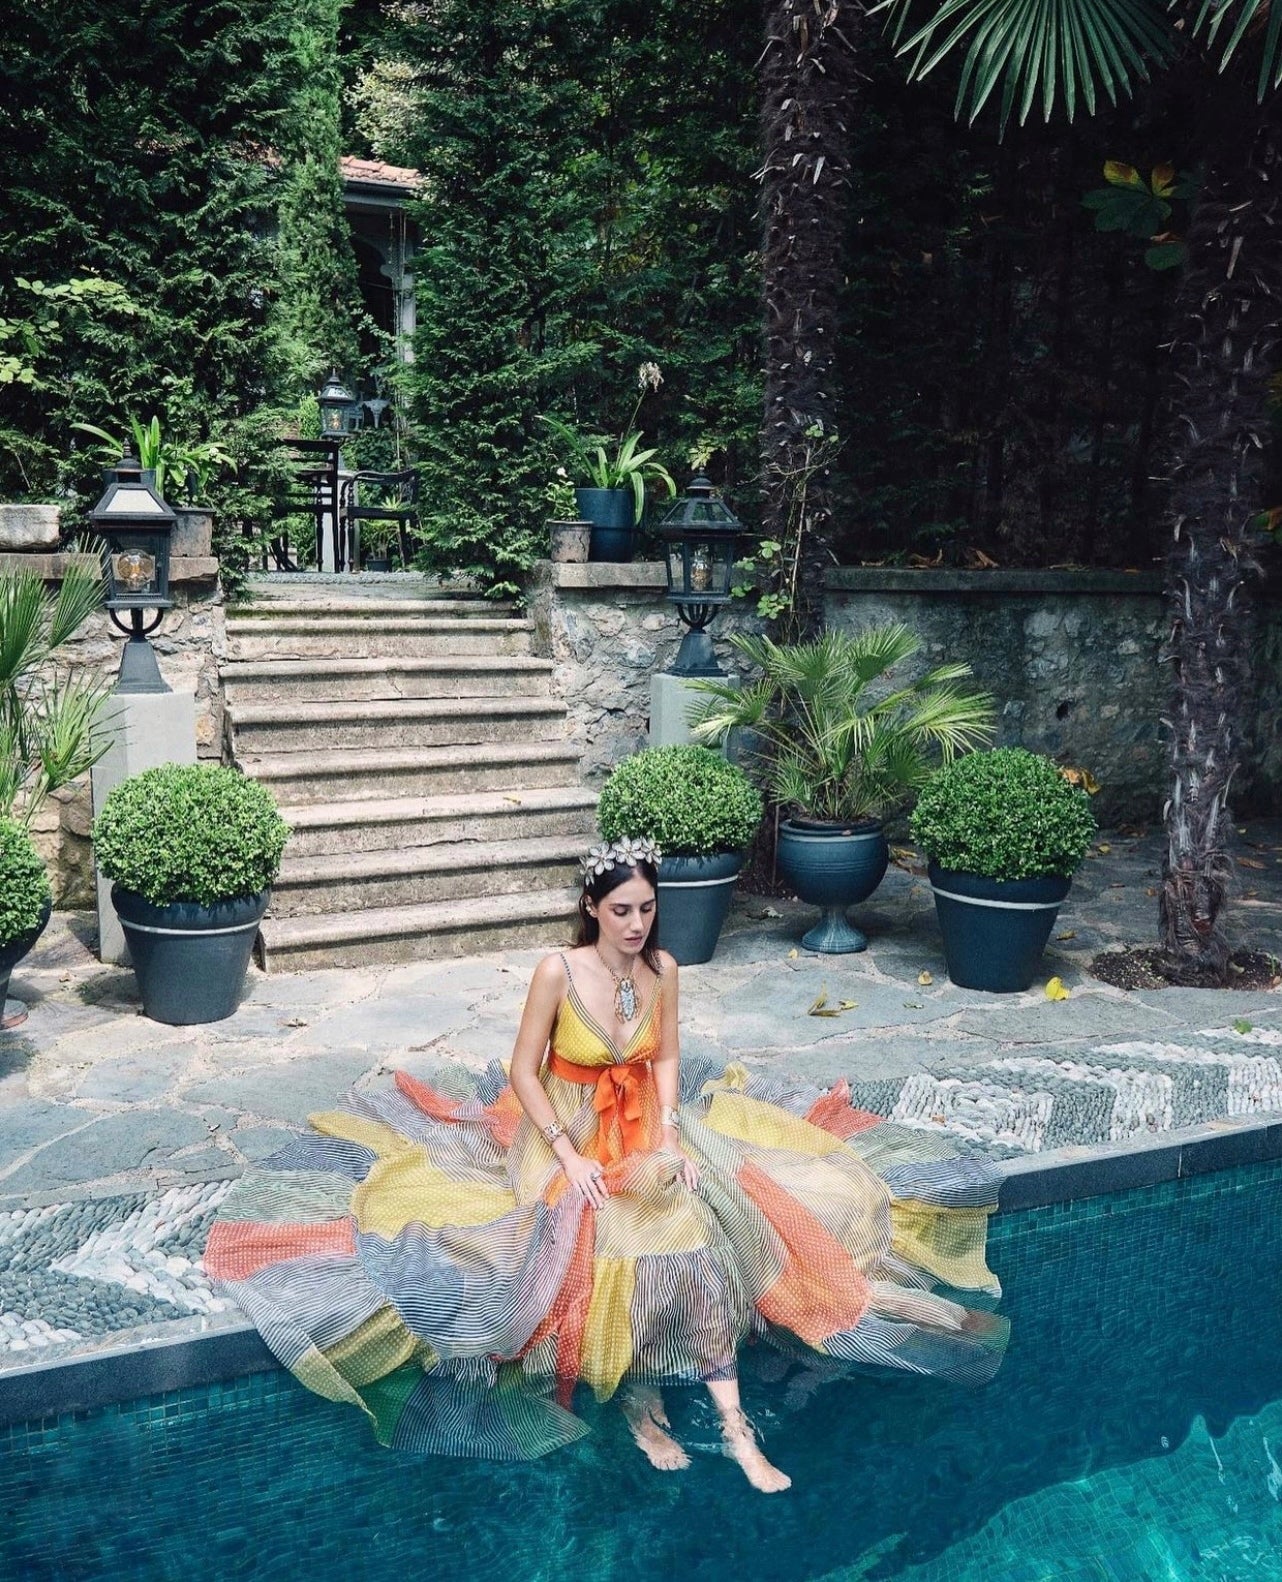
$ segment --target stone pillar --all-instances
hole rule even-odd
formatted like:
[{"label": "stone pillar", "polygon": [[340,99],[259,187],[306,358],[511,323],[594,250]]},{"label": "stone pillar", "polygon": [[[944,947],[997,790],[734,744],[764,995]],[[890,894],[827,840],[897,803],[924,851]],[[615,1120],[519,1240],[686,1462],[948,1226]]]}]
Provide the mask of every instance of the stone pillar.
[{"label": "stone pillar", "polygon": [[[92,770],[93,811],[99,812],[110,791],[124,780],[144,770],[168,763],[194,764],[196,760],[195,696],[184,692],[112,695],[106,722],[111,734],[111,745]],[[100,960],[118,965],[129,960],[123,933],[110,898],[111,882],[96,871]]]}]

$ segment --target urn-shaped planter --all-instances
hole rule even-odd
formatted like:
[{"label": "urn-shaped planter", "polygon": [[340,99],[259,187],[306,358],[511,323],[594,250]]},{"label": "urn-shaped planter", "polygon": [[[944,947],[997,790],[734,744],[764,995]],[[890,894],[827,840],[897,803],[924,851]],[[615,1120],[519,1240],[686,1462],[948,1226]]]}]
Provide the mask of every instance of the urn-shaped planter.
[{"label": "urn-shaped planter", "polygon": [[0,944],[0,1030],[6,1030],[19,1025],[27,1019],[26,1007],[17,1001],[7,1001],[11,975],[14,969],[35,945],[48,923],[51,913],[51,902],[45,902],[37,925],[26,933]]},{"label": "urn-shaped planter", "polygon": [[927,872],[934,896],[949,978],[957,986],[997,993],[1025,991],[1033,982],[1058,912],[1070,889],[1072,878],[1052,875],[1013,880],[999,880],[941,868],[931,862]]},{"label": "urn-shaped planter", "polygon": [[882,881],[888,862],[888,845],[881,825],[874,821],[844,824],[814,823],[784,820],[779,829],[776,861],[780,875],[802,900],[824,909],[820,922],[802,937],[803,948],[830,954],[857,952],[867,948],[867,937],[846,920],[846,909],[867,899]]},{"label": "urn-shaped planter", "polygon": [[697,964],[711,960],[732,899],[736,880],[745,860],[742,851],[702,856],[665,856],[660,866],[658,888],[662,944],[681,966]]},{"label": "urn-shaped planter", "polygon": [[635,537],[635,499],[631,489],[575,488],[576,500],[581,517],[591,524],[589,559],[596,562],[626,563],[632,559]]},{"label": "urn-shaped planter", "polygon": [[240,1004],[246,975],[259,924],[267,908],[270,892],[216,902],[207,906],[185,901],[156,905],[117,885],[112,888],[112,901],[117,911],[139,986],[145,1014],[152,1020],[171,1025],[189,1025],[222,1020],[234,1014]]}]

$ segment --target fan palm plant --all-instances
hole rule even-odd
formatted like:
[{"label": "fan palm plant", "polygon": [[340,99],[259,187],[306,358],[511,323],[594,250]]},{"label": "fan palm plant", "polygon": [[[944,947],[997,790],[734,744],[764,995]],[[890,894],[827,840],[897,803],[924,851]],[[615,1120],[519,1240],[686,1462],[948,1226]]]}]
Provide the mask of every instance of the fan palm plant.
[{"label": "fan palm plant", "polygon": [[102,575],[73,559],[57,592],[50,592],[41,578],[30,572],[0,575],[0,818],[11,817],[27,827],[49,794],[85,773],[106,749],[106,738],[95,728],[103,723],[108,696],[105,682],[71,678],[57,669],[56,652],[103,601]]},{"label": "fan palm plant", "polygon": [[1014,113],[1022,122],[1038,102],[1047,119],[1059,104],[1066,116],[1117,98],[1155,70],[1178,64],[1187,79],[1190,128],[1198,151],[1197,185],[1170,334],[1170,424],[1164,459],[1170,536],[1166,575],[1173,685],[1169,715],[1170,771],[1159,926],[1168,975],[1177,980],[1226,982],[1230,955],[1221,917],[1231,875],[1229,790],[1240,760],[1250,667],[1249,583],[1258,523],[1266,509],[1264,450],[1273,428],[1269,384],[1277,369],[1282,278],[1282,94],[1282,4],[1275,0],[910,0],[884,0],[899,49],[910,56],[909,76],[920,78],[963,51],[957,104],[972,120],[995,94],[1003,123]]},{"label": "fan palm plant", "polygon": [[993,708],[991,697],[962,686],[973,673],[964,662],[939,665],[903,685],[893,685],[892,670],[917,654],[921,640],[903,624],[892,623],[855,632],[830,631],[812,641],[784,645],[763,636],[736,634],[729,641],[760,673],[743,686],[707,680],[692,684],[709,699],[697,713],[692,732],[700,742],[719,743],[735,728],[750,733],[749,751],[759,760],[771,799],[804,820],[844,824],[883,818],[924,784],[937,765],[992,740]]}]

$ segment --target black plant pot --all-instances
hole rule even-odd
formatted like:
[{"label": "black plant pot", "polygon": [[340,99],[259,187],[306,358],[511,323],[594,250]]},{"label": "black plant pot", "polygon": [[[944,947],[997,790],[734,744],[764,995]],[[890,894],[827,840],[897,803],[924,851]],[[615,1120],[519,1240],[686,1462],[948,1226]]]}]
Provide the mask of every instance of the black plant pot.
[{"label": "black plant pot", "polygon": [[392,568],[392,563],[389,556],[371,556],[362,559],[362,570],[370,572],[390,572]]},{"label": "black plant pot", "polygon": [[712,957],[732,899],[735,882],[745,860],[742,852],[734,852],[703,857],[665,856],[660,866],[658,888],[661,944],[681,966],[703,963]]},{"label": "black plant pot", "polygon": [[0,1031],[20,1025],[27,1017],[26,1007],[17,1001],[6,1002],[12,971],[33,947],[48,924],[51,913],[51,902],[45,901],[39,921],[33,929],[22,935],[0,944]]},{"label": "black plant pot", "polygon": [[940,868],[931,862],[927,872],[934,895],[949,978],[958,986],[997,993],[1020,992],[1032,984],[1060,907],[1071,887],[1071,878],[1052,876],[1003,881]]},{"label": "black plant pot", "polygon": [[802,943],[806,949],[823,953],[850,953],[867,949],[867,937],[846,920],[845,909],[868,899],[882,880],[888,863],[888,845],[881,825],[875,822],[848,824],[801,823],[785,819],[779,829],[777,860],[778,872],[802,900],[824,909],[820,922],[803,936]]},{"label": "black plant pot", "polygon": [[145,1014],[153,1020],[170,1025],[189,1025],[222,1020],[234,1014],[242,997],[245,976],[261,919],[266,910],[270,892],[218,902],[208,907],[185,901],[156,906],[135,893],[114,886],[111,898],[120,920],[138,982]]},{"label": "black plant pot", "polygon": [[610,489],[578,488],[575,492],[580,516],[592,525],[588,560],[598,562],[626,563],[632,560],[635,541],[635,501],[631,489]]}]

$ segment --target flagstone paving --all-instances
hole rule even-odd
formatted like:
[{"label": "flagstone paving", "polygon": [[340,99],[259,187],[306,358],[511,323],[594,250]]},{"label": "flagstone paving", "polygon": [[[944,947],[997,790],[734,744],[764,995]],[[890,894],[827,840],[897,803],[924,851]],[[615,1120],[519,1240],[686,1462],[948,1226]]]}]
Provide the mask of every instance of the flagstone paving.
[{"label": "flagstone paving", "polygon": [[[197,1317],[215,1322],[224,1305],[199,1266],[204,1236],[231,1179],[281,1146],[295,1127],[351,1085],[378,1080],[399,1066],[419,1076],[453,1070],[455,1077],[508,1057],[528,978],[541,951],[519,950],[456,961],[269,977],[253,972],[243,1007],[223,1024],[166,1028],[140,1015],[132,972],[99,964],[91,953],[89,917],[59,914],[33,954],[16,971],[11,991],[29,1004],[28,1021],[0,1038],[0,1367],[87,1346],[97,1337]],[[795,903],[742,897],[712,962],[681,973],[683,1048],[688,1062],[719,1070],[731,1061],[791,1083],[826,1085],[845,1076],[855,1103],[910,1125],[949,1132],[962,1148],[1012,1160],[1083,1143],[1126,1148],[1208,1120],[1282,1113],[1282,994],[1181,990],[1122,992],[1087,977],[1084,967],[1101,947],[1155,940],[1158,838],[1104,836],[1073,885],[1036,986],[1024,995],[995,996],[959,989],[947,981],[929,890],[920,874],[893,866],[871,904],[851,913],[871,942],[861,956],[817,957],[800,950],[800,936],[816,914]],[[1282,823],[1244,830],[1242,891],[1232,913],[1236,942],[1282,955]],[[1071,997],[1049,1001],[1043,985],[1060,976]]]}]

